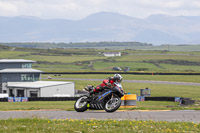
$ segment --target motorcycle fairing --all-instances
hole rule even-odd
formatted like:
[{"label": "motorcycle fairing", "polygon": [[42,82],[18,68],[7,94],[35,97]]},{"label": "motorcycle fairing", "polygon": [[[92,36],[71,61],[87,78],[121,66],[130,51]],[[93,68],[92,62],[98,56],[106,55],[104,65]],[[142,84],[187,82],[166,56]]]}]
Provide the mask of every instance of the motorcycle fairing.
[{"label": "motorcycle fairing", "polygon": [[108,91],[107,91],[102,94],[95,96],[97,97],[95,101],[94,99],[93,101],[89,103],[89,109],[97,110],[101,110],[105,108],[105,104],[104,100],[107,96],[112,95],[110,94],[114,91],[110,90]]},{"label": "motorcycle fairing", "polygon": [[111,91],[106,92],[99,96],[98,101],[100,101],[105,97],[111,93],[113,91],[109,90]]}]

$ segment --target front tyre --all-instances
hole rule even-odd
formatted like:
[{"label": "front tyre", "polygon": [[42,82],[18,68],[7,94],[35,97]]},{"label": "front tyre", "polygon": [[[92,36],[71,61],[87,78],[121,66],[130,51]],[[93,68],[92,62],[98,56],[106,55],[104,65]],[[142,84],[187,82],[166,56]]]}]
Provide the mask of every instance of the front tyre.
[{"label": "front tyre", "polygon": [[111,99],[108,100],[105,105],[105,111],[108,112],[114,112],[115,111],[120,107],[121,103],[121,98],[114,94],[113,95],[111,98]]},{"label": "front tyre", "polygon": [[87,110],[87,103],[86,99],[89,98],[87,96],[83,96],[81,97],[76,101],[74,105],[74,109],[78,112],[83,112]]}]

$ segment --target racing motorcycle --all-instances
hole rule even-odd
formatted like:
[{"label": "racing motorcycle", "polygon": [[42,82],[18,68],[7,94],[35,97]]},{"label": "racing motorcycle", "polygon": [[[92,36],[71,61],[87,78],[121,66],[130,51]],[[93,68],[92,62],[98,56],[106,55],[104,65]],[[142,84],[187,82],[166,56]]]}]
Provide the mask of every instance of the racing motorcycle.
[{"label": "racing motorcycle", "polygon": [[113,112],[117,110],[120,107],[121,103],[121,97],[125,96],[124,95],[124,92],[121,83],[114,83],[114,86],[112,87],[104,87],[104,89],[97,94],[87,95],[81,97],[75,102],[74,107],[77,112],[83,112],[87,110],[87,109],[96,110],[105,110],[107,112]]}]

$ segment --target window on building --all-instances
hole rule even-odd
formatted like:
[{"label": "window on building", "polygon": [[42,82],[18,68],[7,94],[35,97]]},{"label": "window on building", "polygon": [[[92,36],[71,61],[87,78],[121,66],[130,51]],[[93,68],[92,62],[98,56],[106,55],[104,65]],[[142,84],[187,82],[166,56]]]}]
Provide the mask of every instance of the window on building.
[{"label": "window on building", "polygon": [[14,89],[9,89],[9,95],[10,97],[14,97],[13,90]]},{"label": "window on building", "polygon": [[3,90],[3,93],[7,93],[7,90]]},{"label": "window on building", "polygon": [[17,97],[24,97],[24,90],[17,90]]},{"label": "window on building", "polygon": [[0,93],[2,93],[2,83],[0,83]]},{"label": "window on building", "polygon": [[34,74],[21,74],[21,81],[35,81]]},{"label": "window on building", "polygon": [[36,91],[30,91],[30,97],[38,97],[38,92]]},{"label": "window on building", "polygon": [[23,65],[22,63],[22,68],[32,68],[32,64],[30,63],[24,63]]}]

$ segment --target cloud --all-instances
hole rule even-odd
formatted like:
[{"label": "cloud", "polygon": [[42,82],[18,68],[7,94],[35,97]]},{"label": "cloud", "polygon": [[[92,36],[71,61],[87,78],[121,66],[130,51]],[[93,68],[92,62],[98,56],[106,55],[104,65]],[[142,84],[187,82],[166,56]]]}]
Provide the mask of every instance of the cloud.
[{"label": "cloud", "polygon": [[111,12],[115,12],[127,15],[134,17],[138,17],[143,18],[153,14],[163,13],[165,14],[177,16],[180,15],[200,15],[200,0],[0,0],[0,16],[18,16],[20,15],[35,16],[43,18],[55,18],[76,19],[80,19],[94,13],[104,11]]},{"label": "cloud", "polygon": [[6,14],[4,15],[9,14],[13,14],[14,12],[14,14],[18,11],[16,6],[10,3],[2,1],[0,1],[0,15],[3,15]]}]

